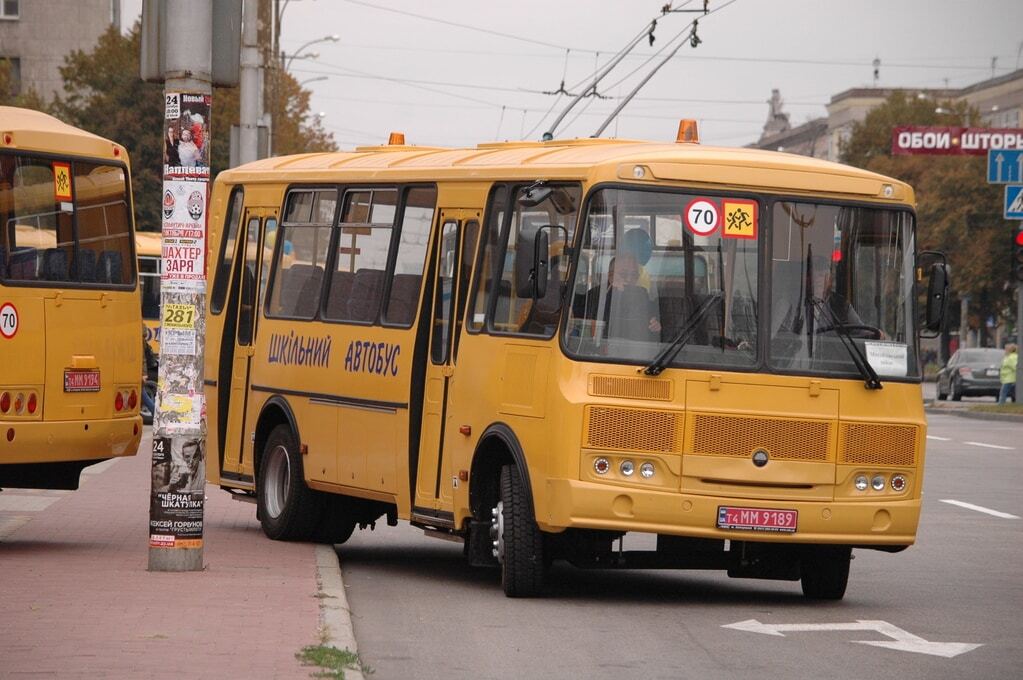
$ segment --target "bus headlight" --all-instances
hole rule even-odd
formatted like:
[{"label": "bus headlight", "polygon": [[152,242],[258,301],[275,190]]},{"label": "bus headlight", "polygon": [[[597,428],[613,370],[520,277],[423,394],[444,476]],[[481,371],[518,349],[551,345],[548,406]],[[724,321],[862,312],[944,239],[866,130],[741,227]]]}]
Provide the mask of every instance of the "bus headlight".
[{"label": "bus headlight", "polygon": [[884,475],[876,475],[871,479],[871,484],[872,488],[876,491],[883,491],[886,485],[886,481]]},{"label": "bus headlight", "polygon": [[649,462],[644,462],[640,468],[640,473],[643,478],[649,479],[654,476],[655,470],[653,463]]},{"label": "bus headlight", "polygon": [[865,491],[868,487],[868,479],[866,475],[858,475],[854,481],[854,485],[857,491]]},{"label": "bus headlight", "polygon": [[620,465],[620,472],[625,476],[632,476],[635,470],[634,463],[630,460],[624,460]]}]

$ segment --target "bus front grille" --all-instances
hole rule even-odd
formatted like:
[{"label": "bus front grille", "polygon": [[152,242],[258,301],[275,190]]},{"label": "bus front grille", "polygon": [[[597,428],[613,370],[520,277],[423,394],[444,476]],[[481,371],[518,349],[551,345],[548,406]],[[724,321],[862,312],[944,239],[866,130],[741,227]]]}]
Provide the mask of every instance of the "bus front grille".
[{"label": "bus front grille", "polygon": [[839,462],[860,465],[899,466],[913,466],[916,462],[916,440],[918,432],[917,427],[910,425],[898,425],[843,423],[840,430]]},{"label": "bus front grille", "polygon": [[584,445],[589,448],[670,453],[679,451],[681,424],[681,416],[677,412],[594,406],[589,406],[587,410]]},{"label": "bus front grille", "polygon": [[589,382],[588,391],[591,396],[668,401],[672,400],[672,382],[667,380],[652,380],[648,378],[635,378],[623,376],[599,375],[591,375]]},{"label": "bus front grille", "polygon": [[829,447],[831,423],[824,421],[794,420],[699,414],[694,414],[693,419],[692,453],[699,455],[750,458],[756,449],[765,449],[772,459],[780,460],[825,462],[829,460]]}]

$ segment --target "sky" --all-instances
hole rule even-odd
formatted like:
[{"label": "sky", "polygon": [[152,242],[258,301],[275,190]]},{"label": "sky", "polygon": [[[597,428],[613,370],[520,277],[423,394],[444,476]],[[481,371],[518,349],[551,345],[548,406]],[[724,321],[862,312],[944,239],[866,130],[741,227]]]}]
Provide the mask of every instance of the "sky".
[{"label": "sky", "polygon": [[[767,118],[772,89],[778,89],[793,126],[827,114],[825,106],[833,95],[853,87],[957,88],[1023,68],[1023,1],[1007,0],[709,0],[710,15],[702,16],[703,0],[674,0],[671,7],[702,12],[661,14],[666,0],[433,0],[429,3],[392,0],[282,0],[281,41],[290,73],[312,92],[311,107],[342,149],[385,143],[391,130],[404,132],[407,143],[425,146],[470,146],[489,141],[539,138],[572,99],[555,93],[562,88],[576,95],[602,66],[639,35],[643,39],[595,88],[602,97],[583,98],[556,129],[555,138],[590,137],[640,81],[678,44],[672,38],[690,36],[689,23],[699,18],[697,48],[687,42],[648,81],[603,132],[604,137],[673,141],[681,118],[697,119],[703,144],[741,146],[757,141]],[[141,0],[123,0],[123,21],[129,27],[140,11]],[[657,19],[652,48],[645,34],[652,19]],[[880,60],[876,82],[873,62]]]}]

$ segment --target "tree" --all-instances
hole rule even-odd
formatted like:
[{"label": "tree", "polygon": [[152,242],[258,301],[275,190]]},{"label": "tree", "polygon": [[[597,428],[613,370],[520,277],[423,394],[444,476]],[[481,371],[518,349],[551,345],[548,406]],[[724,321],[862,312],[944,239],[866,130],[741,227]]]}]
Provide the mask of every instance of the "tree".
[{"label": "tree", "polygon": [[1010,226],[1001,217],[1002,188],[986,183],[986,158],[978,156],[891,156],[890,151],[893,127],[905,125],[961,126],[980,117],[963,102],[942,102],[895,92],[881,105],[872,110],[862,123],[854,124],[851,136],[841,147],[842,162],[903,180],[914,187],[917,201],[918,247],[947,253],[952,266],[954,288],[959,297],[970,296],[970,325],[986,335],[986,318],[1005,315],[1011,304],[1007,247]]},{"label": "tree", "polygon": [[[139,76],[140,24],[136,24],[126,36],[112,27],[103,34],[92,52],[74,51],[67,56],[61,74],[64,80],[64,95],[56,97],[50,108],[52,113],[66,122],[121,143],[127,148],[131,162],[137,226],[141,229],[159,230],[161,215],[164,110],[162,85],[143,82]],[[287,142],[282,148],[291,153],[336,149],[332,136],[320,127],[318,121],[309,122],[309,94],[288,76],[284,93],[287,97],[279,127],[284,128]],[[230,127],[238,123],[239,112],[237,88],[214,88],[210,131],[213,144],[210,157],[212,176],[229,166]]]},{"label": "tree", "polygon": [[25,92],[16,93],[12,75],[12,65],[9,58],[0,58],[0,106],[12,106],[40,110],[45,110],[45,103],[43,99],[34,88],[30,88]]}]

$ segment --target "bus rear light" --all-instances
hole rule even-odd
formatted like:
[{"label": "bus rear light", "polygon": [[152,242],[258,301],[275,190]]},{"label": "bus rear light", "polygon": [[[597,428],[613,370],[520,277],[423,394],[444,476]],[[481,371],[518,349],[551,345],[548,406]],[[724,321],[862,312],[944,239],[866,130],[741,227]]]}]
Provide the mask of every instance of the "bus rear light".
[{"label": "bus rear light", "polygon": [[27,406],[27,410],[30,415],[35,413],[37,408],[37,397],[35,393],[30,393],[28,399]]},{"label": "bus rear light", "polygon": [[122,411],[124,407],[124,398],[123,394],[119,390],[116,394],[114,403],[115,409],[118,412]]},{"label": "bus rear light", "polygon": [[11,397],[9,392],[3,392],[0,396],[0,413],[6,413],[10,410],[11,402]]},{"label": "bus rear light", "polygon": [[891,482],[891,487],[894,491],[899,492],[904,491],[906,487],[907,481],[905,476],[901,474],[897,474],[892,477]]},{"label": "bus rear light", "polygon": [[594,462],[594,469],[598,474],[603,475],[607,473],[610,469],[610,465],[609,461],[605,458],[601,457],[602,458],[597,458]]},{"label": "bus rear light", "polygon": [[134,410],[138,402],[137,392],[133,389],[130,393],[128,399],[128,407],[130,410]]},{"label": "bus rear light", "polygon": [[23,393],[18,393],[14,401],[14,409],[15,413],[20,415],[24,411],[25,403],[25,398]]}]

